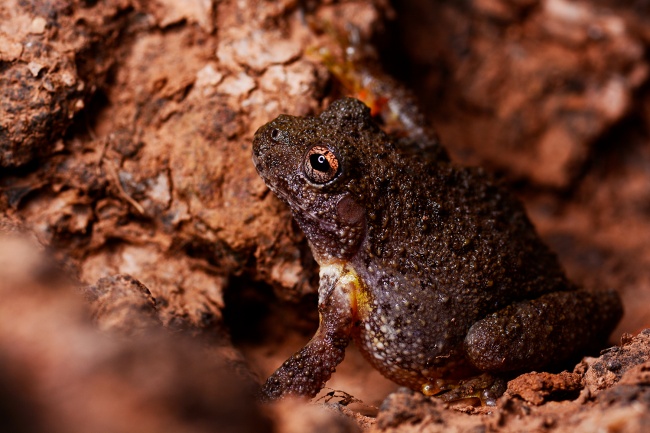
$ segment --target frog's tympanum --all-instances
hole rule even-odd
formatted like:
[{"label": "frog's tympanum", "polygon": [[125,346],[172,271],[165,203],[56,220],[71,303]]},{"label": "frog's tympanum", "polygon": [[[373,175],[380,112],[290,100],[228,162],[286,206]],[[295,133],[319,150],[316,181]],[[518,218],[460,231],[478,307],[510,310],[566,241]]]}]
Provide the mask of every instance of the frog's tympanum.
[{"label": "frog's tympanum", "polygon": [[337,100],[317,118],[281,115],[255,132],[252,157],[257,170],[271,190],[288,205],[307,238],[320,269],[319,304],[320,322],[317,332],[307,345],[288,359],[266,382],[262,390],[267,400],[290,395],[315,396],[343,359],[346,346],[352,338],[366,359],[388,379],[431,396],[459,389],[466,379],[534,369],[559,362],[603,343],[623,313],[617,293],[580,291],[566,277],[555,255],[540,241],[521,204],[480,169],[458,167],[446,160],[409,155],[398,148],[396,139],[382,132],[362,103],[354,99]]}]

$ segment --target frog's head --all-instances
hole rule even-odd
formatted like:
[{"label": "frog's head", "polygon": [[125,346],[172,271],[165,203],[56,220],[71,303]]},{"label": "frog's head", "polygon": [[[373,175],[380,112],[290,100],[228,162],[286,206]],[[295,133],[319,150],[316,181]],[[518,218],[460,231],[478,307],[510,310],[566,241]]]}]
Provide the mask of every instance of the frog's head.
[{"label": "frog's head", "polygon": [[304,118],[282,115],[263,126],[256,132],[253,142],[253,161],[259,174],[274,193],[289,205],[295,217],[309,240],[316,259],[321,263],[348,259],[357,252],[365,236],[367,205],[372,196],[367,187],[369,177],[373,176],[373,166],[379,153],[385,153],[391,145],[386,136],[371,119],[369,110],[362,102],[349,98],[336,101],[318,117]]}]

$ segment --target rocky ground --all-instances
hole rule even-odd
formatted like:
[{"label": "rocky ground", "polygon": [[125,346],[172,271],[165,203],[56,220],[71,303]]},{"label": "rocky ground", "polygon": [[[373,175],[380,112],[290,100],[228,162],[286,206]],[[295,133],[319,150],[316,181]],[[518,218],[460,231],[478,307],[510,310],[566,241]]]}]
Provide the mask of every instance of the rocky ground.
[{"label": "rocky ground", "polygon": [[[646,2],[543,0],[388,1],[138,0],[5,0],[0,8],[0,430],[9,432],[166,431],[174,432],[437,431],[644,431],[650,427],[650,332],[642,330],[650,325],[650,104],[649,83],[650,11]],[[556,251],[572,279],[588,288],[615,288],[622,296],[626,314],[611,338],[612,347],[559,371],[528,373],[513,379],[495,408],[448,404],[400,389],[369,368],[353,348],[324,391],[310,404],[296,399],[263,406],[255,399],[258,383],[312,335],[318,320],[315,305],[317,270],[304,239],[283,204],[270,194],[249,160],[255,129],[279,114],[314,115],[342,94],[367,100],[391,131],[417,136],[431,124],[456,162],[483,166],[505,179],[522,199],[541,236]],[[411,94],[416,94],[425,116],[415,110]]]}]

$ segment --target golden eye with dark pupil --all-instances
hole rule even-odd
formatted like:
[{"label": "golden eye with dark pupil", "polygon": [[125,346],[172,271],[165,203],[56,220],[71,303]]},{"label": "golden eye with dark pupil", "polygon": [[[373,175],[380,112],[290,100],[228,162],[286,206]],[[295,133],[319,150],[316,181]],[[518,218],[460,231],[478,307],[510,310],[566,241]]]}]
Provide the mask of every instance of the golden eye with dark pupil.
[{"label": "golden eye with dark pupil", "polygon": [[335,154],[325,146],[317,145],[310,149],[305,158],[305,173],[309,180],[315,183],[323,184],[328,182],[335,178],[338,173],[339,166],[339,162]]}]

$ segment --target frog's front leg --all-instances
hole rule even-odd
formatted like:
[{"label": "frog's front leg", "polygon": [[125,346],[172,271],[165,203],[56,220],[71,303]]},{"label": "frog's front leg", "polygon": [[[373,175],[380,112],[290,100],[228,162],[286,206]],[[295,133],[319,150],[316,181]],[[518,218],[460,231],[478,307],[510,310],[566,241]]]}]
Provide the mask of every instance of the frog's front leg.
[{"label": "frog's front leg", "polygon": [[355,314],[354,307],[354,298],[356,279],[349,277],[350,273],[337,266],[325,270],[321,269],[321,275],[319,291],[319,314],[320,322],[317,332],[307,344],[283,363],[267,380],[262,388],[262,392],[264,400],[274,400],[290,395],[313,397],[319,392],[335,370],[336,366],[342,362],[345,354],[345,349],[350,340],[352,327]]},{"label": "frog's front leg", "polygon": [[493,372],[504,372],[537,369],[544,366],[556,364],[573,356],[590,349],[595,349],[594,344],[605,343],[609,332],[622,316],[622,308],[620,299],[614,291],[590,292],[578,290],[550,293],[535,299],[512,304],[475,323],[470,329],[465,339],[465,351],[472,364],[482,371]]}]

